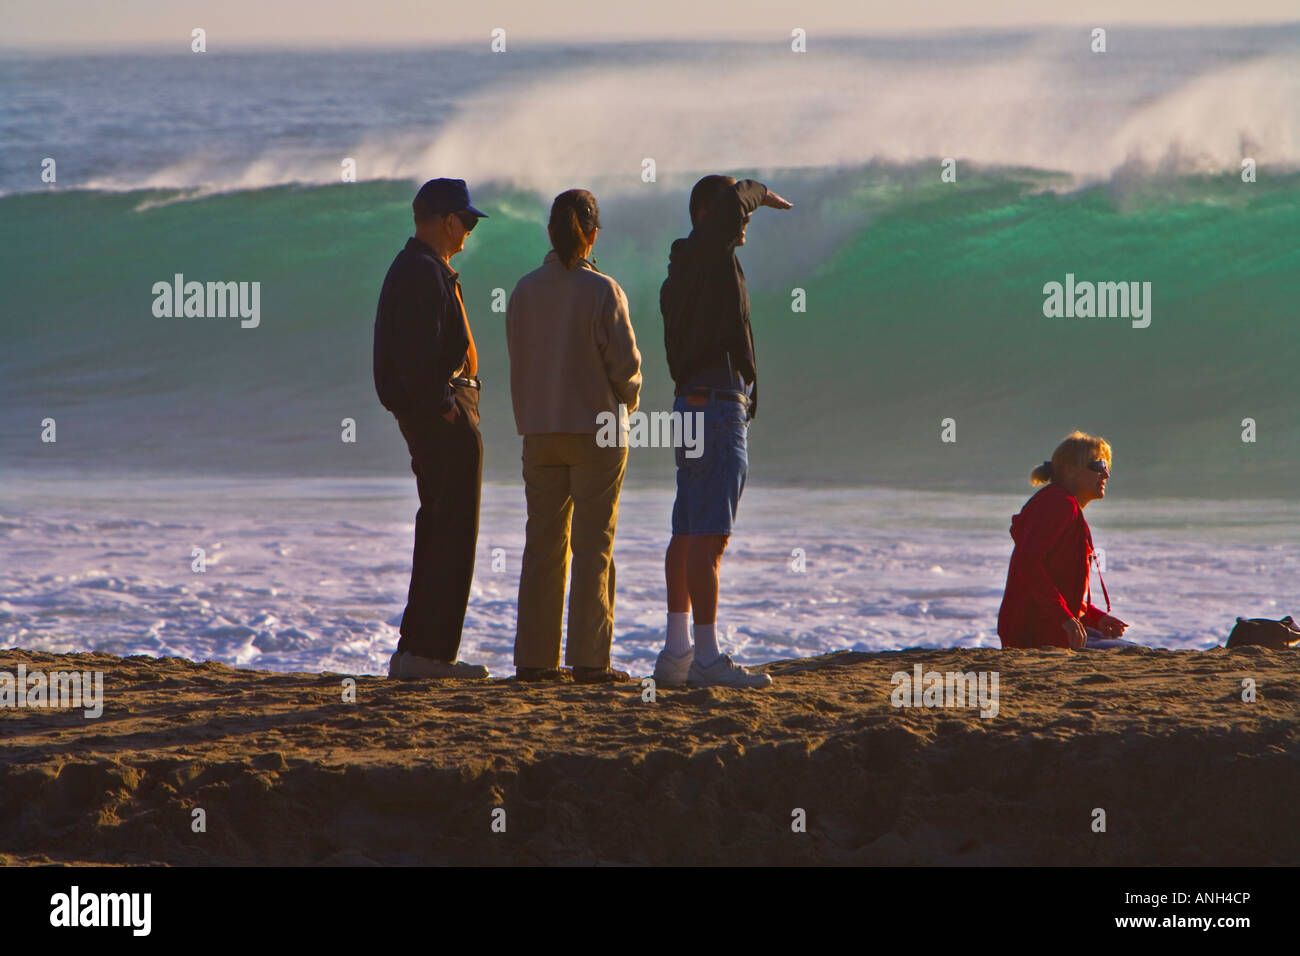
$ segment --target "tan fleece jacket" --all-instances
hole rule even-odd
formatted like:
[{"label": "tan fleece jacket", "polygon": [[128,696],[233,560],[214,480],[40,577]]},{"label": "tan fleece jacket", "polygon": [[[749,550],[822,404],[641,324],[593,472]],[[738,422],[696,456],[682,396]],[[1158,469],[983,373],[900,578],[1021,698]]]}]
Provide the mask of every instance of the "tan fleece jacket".
[{"label": "tan fleece jacket", "polygon": [[641,383],[640,356],[631,322],[626,295],[614,279],[598,271],[583,258],[570,270],[565,268],[554,250],[550,250],[539,268],[520,278],[507,304],[506,325],[511,372],[511,393],[518,434],[594,433],[601,428],[596,417],[605,410],[617,415],[620,403],[630,412],[637,408]]}]

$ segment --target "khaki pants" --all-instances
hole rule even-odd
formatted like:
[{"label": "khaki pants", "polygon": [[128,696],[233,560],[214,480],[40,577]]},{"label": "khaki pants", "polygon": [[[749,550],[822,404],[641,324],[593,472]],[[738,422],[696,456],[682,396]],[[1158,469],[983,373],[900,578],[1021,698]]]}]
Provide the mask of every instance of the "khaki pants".
[{"label": "khaki pants", "polygon": [[593,434],[527,434],[523,442],[523,472],[527,502],[526,542],[521,571],[514,662],[516,668],[554,668],[559,666],[565,587],[571,549],[573,562],[565,662],[568,666],[597,668],[609,666],[614,623],[615,569],[612,554],[618,511],[618,500],[626,466],[627,447],[599,447]]}]

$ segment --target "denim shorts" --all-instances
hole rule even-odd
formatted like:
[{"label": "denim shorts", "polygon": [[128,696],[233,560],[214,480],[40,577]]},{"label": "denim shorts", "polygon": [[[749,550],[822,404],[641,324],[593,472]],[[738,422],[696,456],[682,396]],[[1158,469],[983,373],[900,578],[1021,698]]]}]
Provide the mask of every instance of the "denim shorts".
[{"label": "denim shorts", "polygon": [[[687,414],[703,413],[702,432],[693,432],[692,436],[698,443],[695,448],[677,447],[675,451],[677,492],[672,514],[672,534],[677,535],[731,535],[748,468],[747,445],[748,414],[746,404],[723,397],[712,396],[704,404],[689,404],[686,396],[677,396],[673,410],[682,414],[684,425]],[[690,458],[688,451],[699,456]]]}]

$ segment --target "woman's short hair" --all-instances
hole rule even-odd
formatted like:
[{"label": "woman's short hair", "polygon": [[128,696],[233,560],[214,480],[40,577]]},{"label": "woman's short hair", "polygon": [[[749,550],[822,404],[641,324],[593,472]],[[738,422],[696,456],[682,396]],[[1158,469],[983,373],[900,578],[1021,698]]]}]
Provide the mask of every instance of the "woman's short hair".
[{"label": "woman's short hair", "polygon": [[566,269],[572,269],[582,257],[582,252],[586,244],[586,238],[600,225],[597,201],[592,193],[583,189],[572,189],[558,195],[553,202],[548,223],[548,233],[553,246]]},{"label": "woman's short hair", "polygon": [[1106,440],[1080,431],[1074,431],[1063,440],[1055,449],[1050,460],[1044,462],[1032,470],[1030,478],[1031,485],[1043,485],[1064,474],[1066,468],[1071,465],[1083,465],[1098,459],[1104,460],[1109,468],[1112,458],[1111,446]]}]

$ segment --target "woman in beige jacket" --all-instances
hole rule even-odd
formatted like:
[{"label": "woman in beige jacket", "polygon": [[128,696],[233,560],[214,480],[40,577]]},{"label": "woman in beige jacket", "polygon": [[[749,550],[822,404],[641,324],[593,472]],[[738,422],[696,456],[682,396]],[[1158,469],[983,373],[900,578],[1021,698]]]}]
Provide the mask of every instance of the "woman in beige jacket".
[{"label": "woman in beige jacket", "polygon": [[629,680],[629,674],[610,668],[614,613],[615,573],[612,551],[627,450],[624,444],[607,447],[597,440],[602,418],[636,410],[641,382],[640,361],[625,294],[615,280],[596,270],[589,258],[599,229],[599,211],[593,194],[576,188],[560,194],[553,202],[548,228],[552,246],[540,267],[519,280],[510,298],[506,318],[513,406],[518,433],[523,436],[523,473],[527,502],[527,529],[520,583],[514,661],[519,680],[561,680],[560,651],[565,586],[571,550],[572,568],[565,661],[577,682],[592,683]]}]

